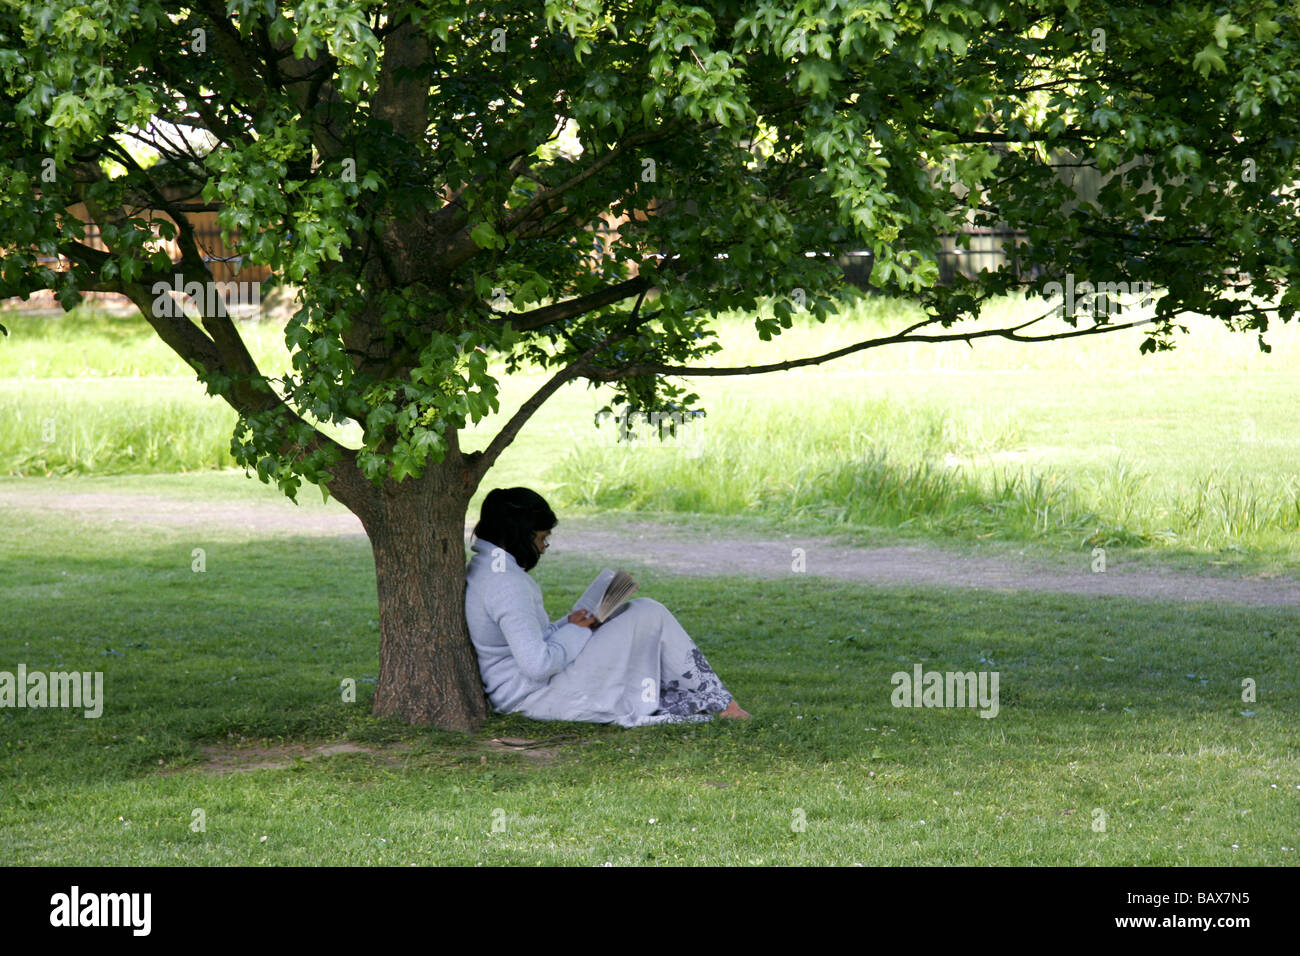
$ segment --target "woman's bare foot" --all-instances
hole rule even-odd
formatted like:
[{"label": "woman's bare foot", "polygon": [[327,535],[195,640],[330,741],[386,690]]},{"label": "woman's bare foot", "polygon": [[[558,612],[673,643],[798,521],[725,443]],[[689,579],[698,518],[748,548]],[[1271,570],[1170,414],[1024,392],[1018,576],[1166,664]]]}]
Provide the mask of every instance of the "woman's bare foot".
[{"label": "woman's bare foot", "polygon": [[750,719],[752,715],[740,708],[734,698],[726,709],[716,716],[727,718],[738,719]]}]

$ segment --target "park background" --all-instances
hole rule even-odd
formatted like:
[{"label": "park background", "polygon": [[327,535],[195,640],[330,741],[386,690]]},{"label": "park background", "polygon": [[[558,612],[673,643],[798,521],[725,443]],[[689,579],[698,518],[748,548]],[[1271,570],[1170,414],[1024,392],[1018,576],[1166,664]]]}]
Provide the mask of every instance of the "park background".
[{"label": "park background", "polygon": [[[1300,787],[1295,656],[1300,488],[1297,329],[1270,329],[1271,352],[1207,319],[1192,320],[1172,353],[1140,354],[1141,330],[1033,346],[997,340],[874,348],[813,370],[691,382],[708,414],[662,440],[621,441],[613,422],[594,427],[602,391],[569,385],[541,409],[487,477],[466,520],[490,488],[525,484],[543,493],[560,515],[552,552],[535,573],[557,618],[597,570],[615,559],[674,611],[755,720],[636,730],[496,717],[475,736],[428,730],[368,716],[378,652],[373,557],[352,515],[304,487],[297,506],[229,464],[233,411],[208,395],[140,318],[83,308],[65,316],[7,312],[0,357],[0,493],[7,531],[0,546],[0,660],[46,670],[103,670],[108,704],[100,720],[52,709],[0,712],[0,858],[15,864],[549,864],[1294,864]],[[906,303],[873,297],[819,325],[806,315],[769,344],[758,341],[750,315],[719,315],[720,365],[747,364],[821,352],[902,327],[912,315]],[[938,671],[999,670],[1000,712],[892,708],[890,675],[918,663]],[[835,561],[868,550],[883,564],[923,554],[941,583],[836,574]],[[239,324],[255,360],[271,375],[289,364],[275,316]],[[1005,568],[1027,587],[961,586],[971,564]],[[508,415],[544,378],[502,374],[502,415]],[[727,559],[780,542],[771,566],[736,574]],[[1005,300],[980,325],[1041,313],[1043,301]],[[1094,594],[1055,586],[1088,575]]]}]

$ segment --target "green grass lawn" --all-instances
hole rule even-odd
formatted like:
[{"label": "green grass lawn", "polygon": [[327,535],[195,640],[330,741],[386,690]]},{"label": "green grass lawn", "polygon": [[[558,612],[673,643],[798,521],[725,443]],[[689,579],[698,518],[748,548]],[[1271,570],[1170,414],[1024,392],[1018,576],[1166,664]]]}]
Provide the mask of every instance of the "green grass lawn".
[{"label": "green grass lawn", "polygon": [[[0,669],[103,671],[106,703],[98,720],[56,709],[0,709],[0,859],[9,864],[1111,864],[1294,865],[1300,796],[1294,611],[1064,597],[848,586],[792,575],[789,580],[687,579],[636,567],[644,593],[670,606],[755,720],[633,730],[498,717],[473,737],[423,730],[368,716],[378,647],[372,560],[364,538],[258,538],[203,528],[132,529],[65,516],[16,512],[0,545]],[[972,710],[894,708],[890,675],[918,663],[930,671],[998,671],[1001,710],[989,720]],[[203,745],[236,748],[345,740],[373,750],[221,775],[204,769]],[[536,570],[553,615],[561,614],[597,568],[576,559],[550,559]],[[486,741],[498,737],[561,738],[546,757],[488,751]],[[346,677],[360,688],[356,703],[344,703],[339,688]],[[1256,681],[1258,701],[1241,701],[1243,678]],[[194,548],[204,548],[206,571],[192,571]]]},{"label": "green grass lawn", "polygon": [[[0,862],[23,864],[794,863],[1295,864],[1300,800],[1294,610],[1162,604],[1090,597],[864,587],[793,575],[784,581],[673,577],[629,561],[644,589],[675,611],[755,721],[633,730],[498,717],[473,737],[423,730],[368,716],[378,651],[373,562],[364,538],[280,537],[197,526],[142,528],[21,508],[9,512],[0,546],[0,669],[103,671],[106,703],[98,720],[61,710],[0,708]],[[590,423],[609,393],[569,386],[543,408],[499,461],[470,508],[492,487],[526,484],[544,492],[565,520],[641,512],[700,531],[832,532],[858,542],[914,541],[985,554],[1014,550],[1075,565],[1100,543],[1124,562],[1236,573],[1300,574],[1300,437],[1294,428],[1300,329],[1275,329],[1267,356],[1249,339],[1200,322],[1175,353],[1141,357],[1134,334],[1050,345],[906,346],[868,351],[815,372],[693,382],[710,413],[679,442],[619,444]],[[9,315],[0,349],[0,489],[50,493],[123,492],[228,503],[279,501],[278,493],[226,467],[233,412],[205,394],[141,320],[77,314],[55,320]],[[877,301],[819,327],[804,321],[765,346],[743,316],[720,318],[721,363],[739,365],[825,351],[906,322],[906,309]],[[925,670],[999,672],[1000,712],[892,707],[892,673]],[[555,557],[536,571],[557,617],[598,570],[580,559]],[[242,330],[265,371],[287,366],[278,329],[253,323]],[[368,750],[295,762],[282,748],[347,740]],[[502,414],[510,414],[542,381],[527,375],[502,379]],[[287,768],[213,773],[206,746],[226,765],[275,757]],[[499,752],[491,737],[559,738],[537,752]],[[305,487],[302,509],[340,509]],[[1028,315],[1029,304],[1006,302],[999,317]],[[356,680],[357,701],[342,701],[342,680]],[[1256,682],[1258,701],[1241,700],[1245,678]],[[487,442],[487,428],[464,437],[469,449]],[[206,571],[192,571],[193,549],[203,548]]]}]

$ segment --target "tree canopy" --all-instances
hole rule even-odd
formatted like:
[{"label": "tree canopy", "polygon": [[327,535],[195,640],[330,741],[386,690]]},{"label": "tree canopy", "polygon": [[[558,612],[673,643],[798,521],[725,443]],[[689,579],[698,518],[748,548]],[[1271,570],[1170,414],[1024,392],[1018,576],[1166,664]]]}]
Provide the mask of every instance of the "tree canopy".
[{"label": "tree canopy", "polygon": [[[123,291],[141,304],[160,334],[245,415],[239,457],[292,492],[300,475],[316,481],[341,450],[311,435],[298,416],[363,423],[366,441],[355,462],[369,479],[400,479],[442,456],[453,431],[497,408],[486,357],[500,355],[614,385],[632,409],[666,408],[685,397],[661,376],[710,354],[709,312],[775,302],[775,317],[755,323],[764,338],[787,326],[792,308],[826,311],[839,274],[824,251],[870,248],[879,289],[914,294],[940,326],[976,314],[988,298],[1023,282],[1010,271],[947,287],[936,286],[938,241],[969,223],[1006,223],[1026,232],[1021,266],[1037,275],[1155,283],[1162,318],[1191,309],[1263,329],[1266,319],[1234,293],[1246,290],[1292,314],[1295,225],[1297,34],[1294,12],[1277,2],[1240,5],[1240,13],[1198,3],[994,2],[499,3],[258,2],[60,2],[7,4],[0,17],[2,296],[53,287],[67,306],[84,290]],[[151,315],[155,283],[207,278],[186,215],[212,207],[242,237],[241,254],[302,289],[302,308],[286,329],[296,368],[273,397],[227,322]],[[1077,163],[1109,176],[1093,202],[1078,203],[1062,168]],[[91,209],[109,252],[90,249],[71,205]],[[176,265],[150,241],[176,232],[183,258]],[[59,252],[72,266],[60,274],[36,258]],[[608,215],[629,217],[614,234],[592,228]]]},{"label": "tree canopy", "polygon": [[[859,347],[988,335],[1038,339],[1030,324],[976,333],[953,328],[1000,294],[1053,281],[1148,284],[1158,291],[1148,348],[1167,347],[1181,316],[1194,311],[1258,333],[1295,312],[1299,27],[1292,3],[956,2],[941,0],[732,0],[697,6],[672,0],[467,2],[351,0],[91,0],[5,1],[0,22],[0,298],[52,288],[68,308],[86,291],[123,292],[208,386],[241,414],[232,446],[239,461],[293,496],[303,480],[324,484],[375,531],[384,490],[437,469],[464,500],[533,412],[562,385],[579,380],[613,385],[616,405],[635,412],[692,411],[697,401],[674,375],[741,374],[826,361]],[[776,336],[801,307],[823,317],[846,292],[833,253],[869,249],[878,291],[915,297],[926,318],[895,334],[831,353],[750,368],[714,368],[710,316],[718,310],[752,310],[760,337]],[[155,287],[211,280],[191,219],[206,209],[238,237],[243,260],[300,289],[299,308],[284,330],[294,370],[277,380],[257,368],[228,315],[200,306],[188,316],[157,307]],[[974,223],[1022,230],[1019,267],[938,284],[940,241]],[[461,452],[459,431],[499,410],[492,360],[547,369],[550,379],[478,452]],[[319,432],[314,422],[361,423],[362,447],[348,448]],[[1126,324],[1098,314],[1066,316],[1078,335]],[[1095,169],[1101,186],[1082,198],[1069,173]],[[89,245],[78,206],[99,226],[105,250]],[[157,244],[175,238],[179,262]]]}]

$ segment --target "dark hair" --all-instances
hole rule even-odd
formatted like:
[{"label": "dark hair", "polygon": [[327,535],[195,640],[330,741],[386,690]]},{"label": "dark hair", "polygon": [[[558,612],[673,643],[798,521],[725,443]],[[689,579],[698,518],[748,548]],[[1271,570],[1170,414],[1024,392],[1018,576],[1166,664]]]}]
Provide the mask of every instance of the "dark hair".
[{"label": "dark hair", "polygon": [[480,519],[473,530],[474,537],[499,546],[514,557],[522,569],[529,572],[538,562],[540,555],[534,544],[535,532],[552,530],[558,521],[556,515],[540,495],[528,488],[515,487],[507,489],[492,489],[482,502]]}]

